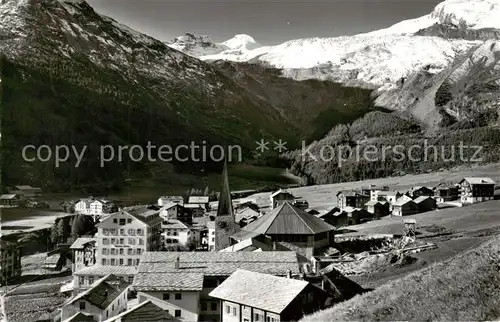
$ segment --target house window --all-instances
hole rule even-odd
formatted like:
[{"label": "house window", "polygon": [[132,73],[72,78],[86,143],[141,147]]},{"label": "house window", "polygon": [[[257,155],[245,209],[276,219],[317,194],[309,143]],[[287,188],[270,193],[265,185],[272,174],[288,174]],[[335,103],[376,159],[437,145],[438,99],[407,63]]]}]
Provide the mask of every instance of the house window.
[{"label": "house window", "polygon": [[211,302],[211,303],[210,307],[211,311],[216,311],[217,309],[217,302]]},{"label": "house window", "polygon": [[139,245],[144,245],[144,241],[141,237],[138,242]]},{"label": "house window", "polygon": [[122,248],[119,249],[119,254],[122,255],[124,254],[124,249]]},{"label": "house window", "polygon": [[116,241],[115,238],[111,238],[111,244],[115,244]]},{"label": "house window", "polygon": [[125,225],[126,223],[126,219],[125,218],[121,218],[119,221],[119,225]]},{"label": "house window", "polygon": [[128,283],[132,284],[133,282],[134,277],[133,276],[129,276],[128,279]]},{"label": "house window", "polygon": [[137,234],[139,235],[143,235],[143,230],[141,229],[137,229]]},{"label": "house window", "polygon": [[181,317],[181,310],[175,310],[175,317]]},{"label": "house window", "polygon": [[229,314],[230,312],[230,308],[231,310],[230,306],[226,305],[226,313]]},{"label": "house window", "polygon": [[133,238],[129,238],[129,241],[128,242],[130,245],[134,245],[135,243],[135,239]]},{"label": "house window", "polygon": [[80,310],[85,310],[85,301],[80,301],[79,304]]},{"label": "house window", "polygon": [[260,314],[256,313],[254,315],[254,321],[257,321],[255,322],[259,321],[259,315]]},{"label": "house window", "polygon": [[170,298],[170,294],[168,293],[163,293],[163,300],[169,300]]},{"label": "house window", "polygon": [[181,300],[182,298],[182,294],[180,293],[175,293],[175,300]]},{"label": "house window", "polygon": [[109,239],[107,238],[103,238],[103,243],[104,245],[108,245],[109,243]]},{"label": "house window", "polygon": [[113,223],[116,223],[114,224],[118,223],[117,219],[115,217],[113,220]]},{"label": "house window", "polygon": [[106,266],[107,264],[107,260],[106,259],[102,259],[102,265]]},{"label": "house window", "polygon": [[80,276],[79,279],[79,284],[82,285],[84,284],[84,280],[85,281],[83,276]]},{"label": "house window", "polygon": [[112,266],[116,266],[116,263],[114,258],[111,259],[111,264]]},{"label": "house window", "polygon": [[137,255],[141,255],[141,253],[142,249],[138,248],[137,251]]},{"label": "house window", "polygon": [[122,238],[119,239],[119,244],[123,245],[124,243],[124,239]]},{"label": "house window", "polygon": [[178,236],[178,235],[177,231],[174,231],[173,234],[173,236]]},{"label": "house window", "polygon": [[136,259],[136,266],[138,266],[140,261],[140,259]]},{"label": "house window", "polygon": [[120,229],[120,235],[125,235],[125,229]]},{"label": "house window", "polygon": [[128,234],[130,235],[134,235],[135,231],[134,229],[128,229]]},{"label": "house window", "polygon": [[127,223],[131,223],[132,221],[132,219],[128,218],[127,221]]},{"label": "house window", "polygon": [[129,266],[132,266],[133,264],[132,259],[129,258],[127,262],[128,267]]},{"label": "house window", "polygon": [[122,266],[124,265],[124,260],[125,259],[121,258],[119,260],[119,265]]},{"label": "house window", "polygon": [[95,277],[91,276],[89,277],[88,278],[89,283],[91,286],[94,282],[94,278]]},{"label": "house window", "polygon": [[202,302],[201,305],[201,310],[203,311],[207,311],[207,303],[206,302]]},{"label": "house window", "polygon": [[109,250],[107,248],[103,248],[102,250],[102,254],[104,255],[108,255],[109,254]]},{"label": "house window", "polygon": [[235,307],[233,307],[233,315],[236,316],[237,315],[237,311]]}]

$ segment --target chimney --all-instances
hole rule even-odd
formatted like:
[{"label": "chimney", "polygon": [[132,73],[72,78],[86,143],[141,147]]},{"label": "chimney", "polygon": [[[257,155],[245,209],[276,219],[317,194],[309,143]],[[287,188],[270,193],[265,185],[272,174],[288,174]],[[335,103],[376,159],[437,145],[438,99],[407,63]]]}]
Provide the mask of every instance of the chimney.
[{"label": "chimney", "polygon": [[104,291],[104,296],[107,297],[108,295],[108,291],[106,288]]},{"label": "chimney", "polygon": [[291,279],[292,277],[292,271],[291,270],[287,270],[287,278]]},{"label": "chimney", "polygon": [[175,269],[179,269],[180,267],[180,260],[179,255],[176,259],[175,264]]}]

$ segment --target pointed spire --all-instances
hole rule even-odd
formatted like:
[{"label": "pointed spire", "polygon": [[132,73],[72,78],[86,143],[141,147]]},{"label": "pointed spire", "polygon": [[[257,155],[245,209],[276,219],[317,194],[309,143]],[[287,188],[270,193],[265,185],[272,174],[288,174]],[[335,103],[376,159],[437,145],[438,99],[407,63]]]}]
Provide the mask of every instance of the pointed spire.
[{"label": "pointed spire", "polygon": [[227,161],[228,160],[224,159],[224,163],[222,175],[222,183],[220,192],[219,197],[219,201],[217,213],[217,216],[234,216],[230,188],[229,190],[229,185],[227,165]]}]

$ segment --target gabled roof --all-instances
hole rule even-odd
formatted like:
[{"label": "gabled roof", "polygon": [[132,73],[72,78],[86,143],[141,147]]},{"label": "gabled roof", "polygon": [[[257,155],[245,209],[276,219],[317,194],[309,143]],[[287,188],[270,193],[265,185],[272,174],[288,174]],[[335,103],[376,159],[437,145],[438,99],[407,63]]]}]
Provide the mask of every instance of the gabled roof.
[{"label": "gabled roof", "polygon": [[402,206],[408,203],[414,203],[414,201],[409,197],[405,195],[401,196],[403,197],[398,198],[394,204],[394,206]]},{"label": "gabled roof", "polygon": [[0,196],[0,199],[3,200],[10,200],[16,198],[17,195],[15,194],[4,194]]},{"label": "gabled roof", "polygon": [[[155,290],[159,291],[178,290],[194,291],[203,289],[203,280],[205,276],[228,276],[238,269],[242,268],[248,270],[276,275],[286,275],[289,270],[293,273],[299,273],[298,255],[292,251],[267,251],[265,252],[145,252],[142,257],[132,287],[137,290]],[[179,257],[179,268],[174,264]]]},{"label": "gabled roof", "polygon": [[398,191],[379,191],[378,194],[378,196],[397,196],[398,194],[402,194]]},{"label": "gabled roof", "polygon": [[[162,208],[153,205],[147,206],[137,206],[125,208],[118,212],[111,214],[105,218],[99,223],[96,225],[98,226],[103,223],[111,220],[118,215],[122,215],[129,216],[138,220],[147,225],[153,225],[162,221],[164,219],[159,216],[160,210]],[[158,219],[149,222],[145,219],[149,216],[153,216],[154,215],[158,215]]]},{"label": "gabled roof", "polygon": [[258,249],[268,251],[272,249],[272,246],[266,244],[257,240],[254,238],[249,238],[244,240],[226,248],[219,251],[220,252],[228,252],[249,251],[254,251]]},{"label": "gabled roof", "polygon": [[315,216],[308,213],[301,209],[294,206],[288,202],[284,202],[283,204],[264,215],[241,229],[265,235],[270,234],[301,234],[312,235],[334,230],[335,228]]},{"label": "gabled roof", "polygon": [[194,203],[195,204],[189,203],[185,204],[184,203],[183,207],[189,209],[203,209],[203,208],[200,204]]},{"label": "gabled roof", "polygon": [[87,314],[80,312],[78,312],[69,318],[61,322],[93,322],[97,321],[92,317],[94,316]]},{"label": "gabled roof", "polygon": [[495,182],[493,179],[486,177],[465,177],[459,182],[462,183],[463,181],[467,181],[470,184],[476,185],[481,184],[489,184],[487,185],[495,184]]},{"label": "gabled roof", "polygon": [[306,281],[253,272],[241,269],[238,269],[221,284],[210,293],[209,296],[223,300],[229,301],[253,307],[259,309],[279,314],[310,284]]},{"label": "gabled roof", "polygon": [[188,200],[188,203],[191,204],[205,204],[209,202],[209,197],[207,196],[190,196]]},{"label": "gabled roof", "polygon": [[292,196],[293,198],[293,194],[290,192],[286,190],[278,189],[280,190],[276,191],[270,195],[270,198],[274,198],[276,196],[280,194],[287,194]]},{"label": "gabled roof", "polygon": [[95,243],[97,242],[97,238],[79,237],[70,247],[70,249],[83,249],[86,244],[91,243]]},{"label": "gabled roof", "polygon": [[417,204],[418,204],[428,199],[430,199],[435,200],[431,197],[427,196],[421,196],[412,201],[415,202]]},{"label": "gabled roof", "polygon": [[[96,281],[92,286],[92,287],[77,295],[68,301],[65,305],[72,304],[79,300],[85,300],[91,304],[101,309],[105,309],[119,296],[128,288],[128,284],[118,279],[113,275],[108,275]],[[112,284],[110,282],[116,282]]]},{"label": "gabled roof", "polygon": [[17,185],[13,187],[19,190],[30,190],[41,191],[41,188],[37,187],[33,187],[29,185]]},{"label": "gabled roof", "polygon": [[365,206],[374,206],[380,203],[379,201],[375,201],[371,200],[372,201],[367,201],[369,202],[365,203]]},{"label": "gabled roof", "polygon": [[167,229],[188,229],[190,228],[188,225],[177,219],[168,219],[167,222],[167,224],[162,223],[162,228]]},{"label": "gabled roof", "polygon": [[150,300],[147,300],[139,304],[122,313],[107,320],[104,322],[111,322],[121,320],[123,319],[127,322],[156,322],[173,321],[175,318],[160,307],[155,304]]},{"label": "gabled roof", "polygon": [[238,222],[244,218],[246,218],[248,219],[254,216],[257,217],[261,214],[251,208],[245,208],[245,209],[239,212],[235,215],[235,221]]}]

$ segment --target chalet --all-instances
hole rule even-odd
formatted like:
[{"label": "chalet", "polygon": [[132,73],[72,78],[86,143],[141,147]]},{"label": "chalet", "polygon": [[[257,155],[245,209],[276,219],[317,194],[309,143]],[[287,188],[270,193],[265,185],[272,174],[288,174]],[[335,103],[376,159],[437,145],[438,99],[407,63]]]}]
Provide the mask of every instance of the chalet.
[{"label": "chalet", "polygon": [[390,206],[388,202],[386,201],[373,201],[371,200],[365,204],[365,209],[370,213],[376,218],[380,218],[386,216],[390,214]]},{"label": "chalet", "polygon": [[240,224],[240,227],[242,227],[257,219],[260,215],[260,213],[256,211],[251,208],[245,208],[244,210],[240,211],[235,214],[235,221]]},{"label": "chalet", "polygon": [[397,191],[381,191],[377,193],[377,199],[375,200],[381,201],[385,201],[389,202],[391,210],[392,208],[392,207],[396,202],[399,198],[403,196],[403,194]]},{"label": "chalet", "polygon": [[240,269],[235,272],[210,293],[209,296],[221,300],[222,322],[237,321],[241,322],[248,321],[299,321],[303,316],[325,308],[328,297],[326,292],[306,281],[260,273]]},{"label": "chalet", "polygon": [[127,310],[127,294],[129,285],[112,275],[108,275],[94,282],[90,288],[68,300],[61,308],[61,320],[65,320],[73,316],[79,312],[87,315],[91,315],[96,321],[103,321]]},{"label": "chalet", "polygon": [[235,205],[234,209],[236,212],[237,213],[241,212],[248,208],[249,208],[253,210],[258,213],[260,211],[259,207],[255,202],[246,200],[248,201],[241,202],[236,205]]},{"label": "chalet", "polygon": [[337,206],[342,210],[347,207],[360,208],[364,207],[364,206],[370,199],[369,195],[362,194],[361,191],[349,190],[344,190],[346,191],[341,191],[336,194],[337,200]]},{"label": "chalet", "polygon": [[446,183],[441,183],[435,187],[434,190],[434,198],[435,198],[437,202],[442,203],[450,201],[458,200],[459,198],[459,186],[458,184],[454,185],[444,184]]},{"label": "chalet", "polygon": [[205,214],[206,210],[207,209],[203,206],[199,204],[191,204],[187,203],[189,204],[184,204],[182,207],[190,213],[192,217],[201,217]]},{"label": "chalet", "polygon": [[9,207],[18,207],[21,201],[21,197],[19,195],[15,194],[4,194],[0,196],[0,206]]},{"label": "chalet", "polygon": [[434,192],[433,189],[423,186],[416,186],[407,192],[407,195],[413,199],[415,199],[422,196],[432,197],[434,196]]},{"label": "chalet", "polygon": [[279,252],[271,251],[264,252],[146,252],[142,259],[132,285],[132,289],[137,292],[137,296],[139,303],[149,300],[174,316],[177,321],[220,321],[222,312],[218,299],[212,297],[208,294],[238,269],[244,269],[251,270],[256,272],[280,276],[286,276],[290,270],[294,275],[299,273],[298,255],[292,251]]},{"label": "chalet", "polygon": [[86,267],[79,270],[73,273],[73,294],[77,294],[88,289],[98,280],[109,275],[112,275],[122,280],[127,283],[131,284],[136,273],[136,266],[105,266],[97,264],[95,265]]},{"label": "chalet", "polygon": [[72,272],[75,272],[83,268],[95,265],[96,264],[97,238],[89,237],[81,237],[76,240],[70,247],[73,255],[73,259]]},{"label": "chalet", "polygon": [[38,198],[42,196],[42,189],[37,187],[33,187],[29,185],[18,185],[13,187],[13,188],[9,190],[9,194],[14,194],[18,195],[21,199],[34,199]]},{"label": "chalet", "polygon": [[188,203],[193,205],[194,204],[202,206],[205,210],[206,211],[210,211],[209,200],[209,196],[190,196],[188,200]]},{"label": "chalet", "polygon": [[425,212],[435,210],[437,207],[437,202],[434,198],[427,196],[421,196],[412,201],[416,204],[417,204],[419,212]]},{"label": "chalet", "polygon": [[331,223],[336,221],[334,221],[334,215],[338,213],[340,213],[340,209],[337,207],[331,207],[324,212],[317,215],[316,217],[319,218],[324,221],[331,225],[336,226]]},{"label": "chalet", "polygon": [[305,257],[311,258],[315,249],[330,245],[335,228],[322,220],[294,206],[288,202],[284,202],[279,206],[246,226],[245,225],[239,233],[232,235],[233,240],[239,241],[260,235],[268,236],[275,243],[279,246],[287,248],[292,247],[301,251]]},{"label": "chalet", "polygon": [[379,187],[374,185],[372,185],[369,187],[362,188],[362,191],[368,192],[369,190],[370,199],[371,201],[375,201],[379,200],[379,193],[381,192],[385,192],[390,191],[390,187],[386,186]]},{"label": "chalet", "polygon": [[162,221],[162,244],[166,246],[185,246],[192,241],[195,242],[195,237],[191,230],[191,227],[185,223],[179,220],[175,219],[170,219]]},{"label": "chalet", "polygon": [[112,318],[104,321],[107,322],[158,322],[175,321],[175,319],[169,312],[164,310],[149,300],[147,300]]},{"label": "chalet", "polygon": [[[189,225],[193,224],[193,210],[188,209],[179,203],[170,202],[161,207],[160,215],[164,220],[173,219],[181,221]],[[199,209],[203,209],[198,205],[194,209],[198,208]]]},{"label": "chalet", "polygon": [[283,190],[280,189],[270,195],[271,209],[274,209],[283,203],[287,201],[292,202],[296,199],[295,198],[293,194],[287,191]]},{"label": "chalet", "polygon": [[298,208],[304,210],[308,209],[309,205],[308,201],[303,199],[297,199],[292,202],[293,205]]},{"label": "chalet", "polygon": [[[373,214],[362,208],[346,207],[341,211],[347,215],[347,225],[354,225],[362,223],[373,218]],[[342,221],[342,215],[338,218]],[[341,226],[337,226],[335,227],[339,227]]]},{"label": "chalet", "polygon": [[406,196],[401,196],[403,197],[398,198],[396,202],[394,203],[392,212],[392,216],[404,216],[411,215],[415,214],[419,212],[418,206],[410,197]]},{"label": "chalet", "polygon": [[471,177],[466,177],[459,182],[460,188],[460,198],[461,202],[467,204],[481,202],[495,199],[494,198],[495,182],[491,178]]},{"label": "chalet", "polygon": [[102,215],[110,213],[119,210],[116,206],[112,201],[101,198],[88,197],[88,198],[79,200],[74,207],[76,213],[82,214],[89,215],[93,216],[94,220],[101,217]]},{"label": "chalet", "polygon": [[158,206],[163,207],[169,204],[173,203],[183,205],[184,203],[184,198],[181,196],[163,196],[159,198],[157,202]]}]

